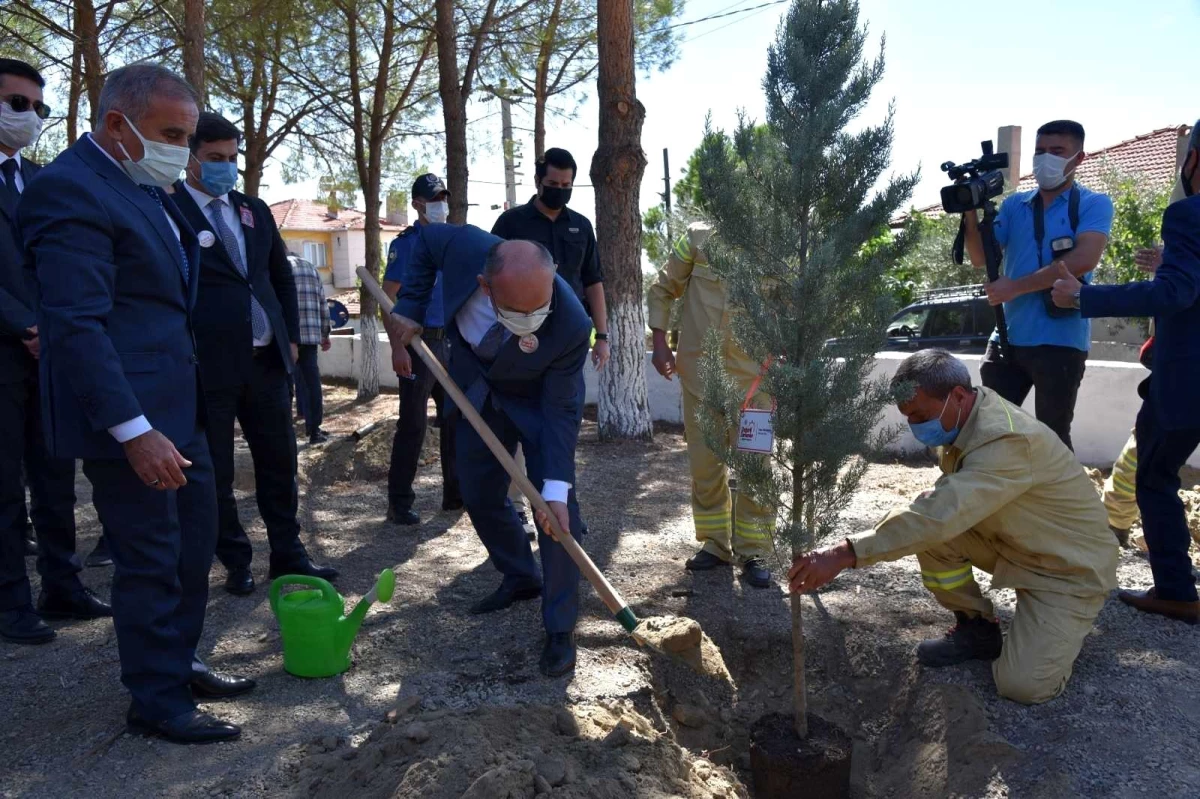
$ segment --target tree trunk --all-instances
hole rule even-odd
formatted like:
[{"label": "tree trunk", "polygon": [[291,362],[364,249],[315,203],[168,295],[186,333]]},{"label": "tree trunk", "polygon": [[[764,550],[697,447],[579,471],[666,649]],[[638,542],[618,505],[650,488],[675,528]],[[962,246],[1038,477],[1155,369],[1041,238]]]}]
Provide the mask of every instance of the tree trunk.
[{"label": "tree trunk", "polygon": [[[378,360],[378,305],[373,296],[364,286],[360,291],[360,326],[361,356],[359,364],[357,400],[363,401],[372,399],[378,395],[380,390],[380,378]],[[363,186],[365,206],[365,267],[377,279],[381,260],[381,240],[379,211],[381,184],[377,167],[367,185]],[[381,160],[378,156],[382,145],[371,145],[372,161]]]},{"label": "tree trunk", "polygon": [[76,142],[78,135],[79,102],[83,91],[82,58],[82,47],[77,38],[72,47],[72,64],[66,118],[67,145],[71,146]]},{"label": "tree trunk", "polygon": [[454,0],[435,0],[435,29],[437,48],[439,79],[439,92],[444,118],[446,157],[446,184],[450,191],[448,222],[455,224],[466,223],[468,207],[468,155],[465,99],[462,95],[458,62],[457,34]]},{"label": "tree trunk", "polygon": [[98,125],[97,112],[100,95],[105,78],[104,61],[100,51],[99,38],[95,9],[92,0],[75,0],[75,28],[77,39],[82,44],[83,76],[89,107],[89,116],[91,127],[94,131]]},{"label": "tree trunk", "polygon": [[550,63],[561,17],[562,0],[555,0],[540,44],[535,74],[534,91],[535,110],[534,129],[535,161],[544,155],[545,147],[545,117],[549,94],[548,90]]},{"label": "tree trunk", "polygon": [[182,41],[182,52],[184,77],[189,82],[199,95],[201,108],[206,107],[204,44],[205,38],[205,0],[184,0],[184,27]]},{"label": "tree trunk", "polygon": [[[792,594],[790,598],[791,608],[791,627],[793,651],[793,725],[798,737],[802,740],[808,736],[807,697],[805,666],[805,645],[802,612],[802,602],[800,594]],[[792,521],[794,525],[801,525],[806,517],[811,515],[806,482],[806,471],[802,466],[803,462],[801,450],[797,444],[794,460],[793,483]],[[794,547],[793,556],[802,553],[804,547]]]},{"label": "tree trunk", "polygon": [[591,165],[590,176],[595,189],[599,257],[607,275],[605,286],[609,312],[611,360],[599,375],[598,429],[601,440],[626,439],[651,440],[652,430],[645,375],[645,323],[643,307],[640,242],[642,233],[639,206],[640,183],[647,162],[639,141],[646,110],[635,96],[634,34],[632,0],[597,0],[599,65],[598,94],[600,104],[599,145]]}]

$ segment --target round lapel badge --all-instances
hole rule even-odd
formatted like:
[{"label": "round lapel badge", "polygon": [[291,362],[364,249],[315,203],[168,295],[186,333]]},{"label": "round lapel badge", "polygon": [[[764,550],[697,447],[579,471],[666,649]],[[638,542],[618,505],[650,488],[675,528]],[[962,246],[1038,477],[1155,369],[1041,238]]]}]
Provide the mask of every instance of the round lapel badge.
[{"label": "round lapel badge", "polygon": [[537,350],[539,346],[538,338],[533,334],[529,334],[520,338],[518,343],[521,351],[526,354],[531,354]]},{"label": "round lapel badge", "polygon": [[203,230],[198,233],[198,239],[199,245],[203,248],[211,248],[215,243],[215,236],[211,231]]}]

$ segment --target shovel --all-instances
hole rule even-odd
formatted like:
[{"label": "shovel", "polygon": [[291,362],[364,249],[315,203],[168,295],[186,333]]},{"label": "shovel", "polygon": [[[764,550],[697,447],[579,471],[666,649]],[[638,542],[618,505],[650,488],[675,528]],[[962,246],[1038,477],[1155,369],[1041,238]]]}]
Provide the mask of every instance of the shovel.
[{"label": "shovel", "polygon": [[[663,617],[639,619],[570,533],[562,527],[544,499],[418,334],[410,344],[527,499],[534,510],[544,514],[557,539],[594,589],[619,624],[641,644],[670,657],[679,659],[694,669],[728,679],[728,673],[718,650],[703,633],[698,623],[691,619]],[[356,270],[364,285],[382,307],[389,310],[394,304],[368,270],[360,266]]]}]

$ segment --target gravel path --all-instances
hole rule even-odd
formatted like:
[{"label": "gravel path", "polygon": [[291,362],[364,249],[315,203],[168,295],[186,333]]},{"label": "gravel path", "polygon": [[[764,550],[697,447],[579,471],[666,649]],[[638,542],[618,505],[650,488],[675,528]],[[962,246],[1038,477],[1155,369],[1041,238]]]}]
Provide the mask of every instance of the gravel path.
[{"label": "gravel path", "polygon": [[[441,513],[435,463],[422,470],[418,492],[422,526],[396,529],[382,522],[386,502],[381,482],[391,430],[387,424],[356,445],[343,441],[302,451],[304,528],[314,558],[333,563],[343,572],[338,587],[349,603],[368,590],[381,567],[397,566],[397,596],[370,612],[355,645],[355,666],[339,678],[309,682],[284,674],[276,625],[266,602],[265,534],[249,495],[240,494],[243,519],[259,553],[254,568],[261,587],[252,597],[236,598],[221,592],[222,569],[216,566],[202,650],[211,665],[256,677],[260,687],[245,698],[208,709],[245,726],[243,740],[233,744],[187,749],[121,734],[127,697],[119,684],[115,636],[108,622],[65,625],[50,646],[26,648],[0,644],[0,712],[8,721],[0,735],[0,797],[261,796],[305,795],[293,779],[320,741],[331,749],[356,747],[397,704],[418,713],[627,702],[696,755],[737,770],[747,785],[747,725],[761,713],[790,707],[789,609],[783,591],[745,588],[730,571],[688,577],[682,563],[692,550],[684,445],[677,431],[663,431],[652,445],[601,444],[587,422],[579,454],[581,503],[592,532],[583,544],[625,598],[643,615],[676,614],[696,618],[721,649],[740,690],[734,699],[713,703],[700,688],[629,642],[586,586],[575,677],[543,680],[536,668],[542,634],[535,602],[482,618],[468,615],[465,608],[498,581],[465,515]],[[914,558],[846,575],[805,603],[811,709],[843,724],[855,737],[855,793],[860,796],[1194,797],[1200,794],[1200,764],[1193,751],[1200,734],[1200,633],[1186,625],[1142,617],[1112,599],[1102,612],[1064,697],[1030,709],[997,699],[985,664],[923,672],[913,662],[912,647],[945,628],[949,620],[921,586]],[[873,464],[846,521],[848,529],[867,526],[893,504],[929,486],[937,470],[922,464]],[[328,430],[343,436],[370,420],[395,417],[395,396],[356,406],[347,390],[334,389]],[[99,529],[80,478],[80,552],[89,552]],[[1122,586],[1150,585],[1145,559],[1125,553],[1119,566]],[[109,569],[90,569],[83,575],[88,585],[107,596]],[[993,593],[1001,616],[1012,614],[1012,592]]]}]

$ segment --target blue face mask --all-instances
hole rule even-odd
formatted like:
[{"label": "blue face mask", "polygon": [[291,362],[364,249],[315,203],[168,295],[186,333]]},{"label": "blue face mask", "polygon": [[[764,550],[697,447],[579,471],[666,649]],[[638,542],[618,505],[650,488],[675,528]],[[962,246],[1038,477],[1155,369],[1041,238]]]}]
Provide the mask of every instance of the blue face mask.
[{"label": "blue face mask", "polygon": [[954,442],[960,432],[961,412],[961,405],[954,427],[950,430],[946,430],[942,427],[941,418],[948,404],[948,396],[938,417],[921,423],[910,423],[911,432],[918,441],[928,447],[947,446]]},{"label": "blue face mask", "polygon": [[231,162],[200,162],[200,183],[208,194],[215,197],[223,196],[235,187],[238,175],[236,163]]}]

